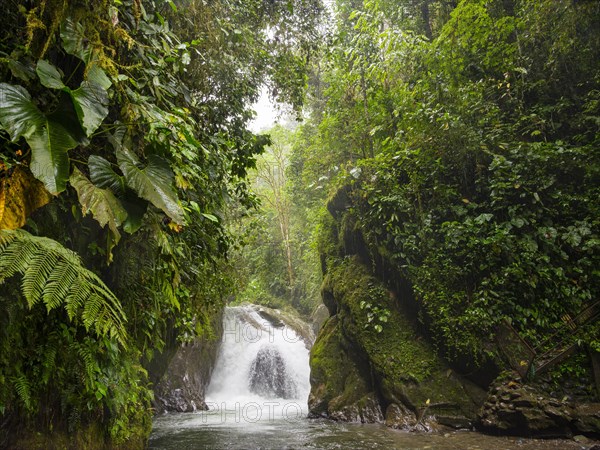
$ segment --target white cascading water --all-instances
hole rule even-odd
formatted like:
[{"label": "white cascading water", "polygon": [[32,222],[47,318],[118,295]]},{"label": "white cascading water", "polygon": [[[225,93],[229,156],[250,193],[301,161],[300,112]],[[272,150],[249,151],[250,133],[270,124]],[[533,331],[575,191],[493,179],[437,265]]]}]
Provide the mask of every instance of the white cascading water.
[{"label": "white cascading water", "polygon": [[309,351],[305,342],[293,329],[285,325],[275,326],[260,315],[256,307],[248,306],[229,307],[225,309],[223,338],[212,376],[206,394],[206,403],[213,414],[220,414],[222,421],[242,423],[305,417],[307,412],[307,401],[310,390],[309,373]]}]

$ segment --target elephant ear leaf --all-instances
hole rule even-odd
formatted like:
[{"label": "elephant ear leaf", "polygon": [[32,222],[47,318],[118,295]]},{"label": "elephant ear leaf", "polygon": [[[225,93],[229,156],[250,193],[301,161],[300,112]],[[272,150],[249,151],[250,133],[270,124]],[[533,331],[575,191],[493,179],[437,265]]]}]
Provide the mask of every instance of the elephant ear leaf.
[{"label": "elephant ear leaf", "polygon": [[67,181],[69,177],[70,162],[68,154],[68,150],[76,147],[78,143],[59,122],[45,118],[45,124],[38,131],[27,139],[32,151],[30,168],[35,177],[44,183],[47,190],[53,194],[57,194],[65,190]]},{"label": "elephant ear leaf", "polygon": [[63,89],[65,86],[62,81],[62,76],[59,72],[57,68],[45,60],[39,60],[36,67],[36,72],[39,78],[42,85],[48,88],[55,89]]},{"label": "elephant ear leaf", "polygon": [[27,138],[37,131],[42,125],[44,121],[44,116],[33,102],[30,95],[26,89],[20,86],[15,86],[4,83],[0,83],[0,122],[2,126],[9,134],[13,142],[17,141],[19,137],[23,136]]},{"label": "elephant ear leaf", "polygon": [[125,177],[127,184],[142,198],[150,202],[165,213],[177,224],[183,224],[184,220],[184,213],[182,207],[178,204],[178,200],[176,192],[173,187],[173,182],[174,176],[167,162],[163,159],[155,155],[151,155],[148,159],[148,163],[143,169],[138,157],[122,145],[117,151],[117,158],[119,166]]},{"label": "elephant ear leaf", "polygon": [[94,81],[83,81],[79,88],[70,92],[72,97],[79,120],[88,137],[98,128],[108,113],[108,95],[106,90],[99,84]]},{"label": "elephant ear leaf", "polygon": [[94,218],[104,228],[107,224],[113,236],[113,240],[115,244],[120,240],[120,234],[117,228],[127,219],[127,213],[120,202],[115,196],[111,190],[98,187],[91,182],[76,166],[70,178],[70,182],[77,192],[82,211],[85,216],[90,211]]},{"label": "elephant ear leaf", "polygon": [[52,194],[56,194],[64,190],[69,176],[69,163],[68,150],[74,148],[78,143],[59,121],[57,117],[44,115],[35,105],[26,89],[16,86],[0,83],[0,122],[14,142],[21,136],[25,137],[32,151],[31,170],[35,177],[44,183],[47,190]]},{"label": "elephant ear leaf", "polygon": [[91,62],[94,56],[94,52],[92,47],[89,43],[89,39],[86,35],[85,30],[82,24],[74,21],[69,17],[62,22],[60,33],[64,48],[66,52],[81,59],[86,65]]},{"label": "elephant ear leaf", "polygon": [[88,169],[89,167],[91,181],[97,186],[101,188],[109,189],[116,194],[121,194],[125,192],[126,185],[124,177],[116,173],[113,169],[110,162],[101,156],[95,155],[91,155],[88,160]]}]

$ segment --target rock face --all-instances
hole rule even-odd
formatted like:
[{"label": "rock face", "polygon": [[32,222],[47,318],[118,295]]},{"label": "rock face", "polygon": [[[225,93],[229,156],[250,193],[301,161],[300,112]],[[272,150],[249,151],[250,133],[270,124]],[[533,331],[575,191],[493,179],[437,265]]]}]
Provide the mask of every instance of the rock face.
[{"label": "rock face", "polygon": [[374,423],[382,421],[383,415],[375,393],[370,384],[366,366],[360,362],[359,356],[353,352],[352,346],[342,335],[338,317],[333,317],[324,324],[317,340],[311,350],[311,390],[308,401],[311,417],[322,417],[351,422]]},{"label": "rock face", "polygon": [[284,360],[277,348],[269,346],[261,348],[252,363],[250,370],[250,378],[249,383],[250,387],[250,391],[268,398],[296,398],[297,394],[297,387],[293,380],[288,376]]},{"label": "rock face", "polygon": [[211,337],[196,338],[193,342],[177,347],[172,358],[167,358],[166,369],[156,383],[154,391],[155,395],[154,405],[156,413],[173,412],[190,412],[207,409],[204,399],[206,387],[208,386],[218,351],[222,335],[222,312],[214,316],[212,325],[214,333]]},{"label": "rock face", "polygon": [[417,428],[432,429],[436,422],[458,427],[469,427],[475,422],[484,394],[450,369],[436,355],[433,349],[419,337],[405,314],[394,306],[390,294],[377,279],[372,276],[357,256],[344,258],[336,267],[330,267],[323,286],[324,296],[335,300],[336,313],[323,327],[311,351],[311,394],[309,398],[310,415],[355,422],[385,422],[394,428],[412,429]]},{"label": "rock face", "polygon": [[492,430],[500,430],[510,434],[555,437],[571,436],[579,434],[598,435],[600,428],[600,403],[582,404],[575,404],[550,397],[542,391],[531,385],[521,384],[519,380],[504,373],[492,386],[487,399],[480,412],[480,424],[483,429]]},{"label": "rock face", "polygon": [[282,328],[286,326],[292,329],[304,342],[307,348],[310,348],[314,343],[316,334],[311,325],[300,319],[297,313],[279,310],[260,305],[251,305],[262,318],[266,320],[275,328]]}]

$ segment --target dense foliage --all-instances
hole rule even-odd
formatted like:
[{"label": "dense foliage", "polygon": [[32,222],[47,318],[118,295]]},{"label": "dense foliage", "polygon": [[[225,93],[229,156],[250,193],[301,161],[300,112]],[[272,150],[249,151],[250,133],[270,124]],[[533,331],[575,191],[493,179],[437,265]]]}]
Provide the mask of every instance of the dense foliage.
[{"label": "dense foliage", "polygon": [[90,445],[142,446],[150,426],[151,396],[145,367],[165,346],[206,332],[213,309],[220,307],[228,289],[226,253],[234,238],[224,228],[223,211],[233,201],[245,208],[255,204],[244,179],[268,140],[246,129],[253,114],[250,107],[266,82],[274,98],[301,107],[307,66],[314,44],[313,34],[321,6],[315,1],[152,1],[126,0],[18,2],[4,1],[0,27],[0,229],[26,228],[30,233],[1,231],[0,260],[7,271],[2,274],[0,334],[0,446],[31,429],[59,433],[91,429],[100,435]]},{"label": "dense foliage", "polygon": [[[315,188],[324,184],[333,192],[343,185],[351,186],[346,223],[359,229],[375,262],[382,259],[412,285],[422,320],[441,350],[451,357],[481,360],[491,352],[497,355],[497,346],[490,346],[498,325],[507,321],[538,351],[578,341],[593,351],[599,351],[598,325],[586,325],[573,334],[565,320],[598,300],[600,244],[600,133],[600,6],[597,2],[515,1],[464,0],[459,2],[378,0],[361,2],[338,1],[329,48],[316,68],[320,78],[312,83],[313,109],[310,120],[297,133],[303,143],[292,156],[301,186],[297,195],[307,203],[323,197]],[[567,369],[580,373],[588,366]]]}]

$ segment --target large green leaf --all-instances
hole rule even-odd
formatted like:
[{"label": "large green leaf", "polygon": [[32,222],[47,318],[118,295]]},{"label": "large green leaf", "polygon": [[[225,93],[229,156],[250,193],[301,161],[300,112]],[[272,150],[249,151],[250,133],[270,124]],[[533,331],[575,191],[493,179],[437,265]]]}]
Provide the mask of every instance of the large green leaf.
[{"label": "large green leaf", "polygon": [[88,160],[88,165],[91,181],[98,187],[109,189],[116,194],[127,213],[127,217],[123,224],[123,229],[130,234],[135,232],[141,227],[143,217],[147,209],[148,202],[138,197],[132,190],[127,187],[124,176],[118,174],[114,171],[110,162],[101,156],[95,155],[91,155]]},{"label": "large green leaf", "polygon": [[31,148],[32,154],[30,168],[35,177],[42,181],[49,192],[53,194],[58,194],[66,189],[66,184],[69,178],[70,161],[68,155],[68,151],[79,144],[67,131],[62,124],[44,116],[45,120],[44,125],[28,138],[27,141]]},{"label": "large green leaf", "polygon": [[49,119],[61,124],[72,137],[76,140],[78,144],[86,146],[89,145],[89,140],[80,122],[71,96],[69,91],[64,90],[64,91],[60,93],[58,105],[54,111],[50,114],[48,114]]},{"label": "large green leaf", "polygon": [[120,201],[115,196],[111,190],[97,187],[85,177],[85,176],[76,166],[70,178],[70,182],[77,192],[84,216],[91,211],[95,220],[99,222],[102,227],[108,226],[113,235],[115,244],[120,240],[120,234],[117,228],[126,220],[127,214]]},{"label": "large green leaf", "polygon": [[88,159],[88,165],[91,181],[97,186],[101,188],[110,189],[114,194],[124,193],[126,188],[125,180],[123,176],[117,174],[113,169],[110,162],[101,156],[95,155],[91,155]]},{"label": "large green leaf", "polygon": [[77,115],[78,121],[88,137],[98,128],[108,113],[108,104],[109,102],[107,90],[112,84],[102,69],[94,62],[88,69],[86,80],[82,82],[78,89],[72,90],[63,84],[62,80],[62,76],[56,67],[44,60],[39,60],[37,64],[36,71],[43,86],[53,89],[60,89],[69,94],[71,98]]},{"label": "large green leaf", "polygon": [[48,88],[55,89],[63,89],[65,86],[62,81],[62,77],[57,68],[45,60],[39,60],[37,64],[36,71],[42,85]]},{"label": "large green leaf", "polygon": [[30,168],[35,177],[42,181],[49,192],[56,194],[64,190],[69,176],[69,160],[67,152],[78,144],[77,140],[72,136],[61,122],[65,118],[61,116],[47,116],[42,113],[33,102],[27,90],[19,86],[13,86],[2,83],[0,87],[0,121],[14,141],[21,136],[25,137],[32,150]]},{"label": "large green leaf", "polygon": [[127,218],[123,224],[123,228],[127,233],[131,234],[137,231],[141,227],[143,218],[147,210],[148,202],[132,194],[131,198],[127,197],[121,200],[123,205],[127,212]]},{"label": "large green leaf", "polygon": [[67,18],[62,22],[60,33],[64,48],[66,52],[81,59],[84,63],[88,64],[93,58],[93,50],[89,43],[89,39],[86,35],[84,27],[79,22],[74,22],[71,18]]},{"label": "large green leaf", "polygon": [[141,197],[147,200],[163,211],[175,222],[179,224],[183,224],[183,209],[178,203],[177,195],[173,187],[173,182],[174,176],[167,162],[161,158],[155,155],[151,155],[148,159],[148,164],[143,168],[138,158],[129,150],[122,146],[117,151],[117,158],[119,166],[125,177],[127,184]]},{"label": "large green leaf", "polygon": [[108,113],[108,95],[106,90],[99,84],[93,81],[83,81],[78,89],[70,92],[73,99],[76,111],[83,128],[86,132],[89,137],[100,125]]},{"label": "large green leaf", "polygon": [[108,76],[106,74],[100,67],[96,62],[92,62],[87,68],[86,80],[94,82],[100,85],[103,89],[107,90],[111,87],[112,83]]},{"label": "large green leaf", "polygon": [[0,83],[0,122],[2,126],[9,134],[12,140],[15,141],[21,136],[28,137],[37,131],[44,122],[44,116],[33,102],[30,95],[26,89],[20,86],[15,86],[4,83]]}]

